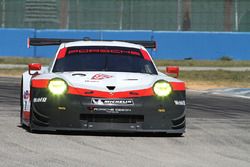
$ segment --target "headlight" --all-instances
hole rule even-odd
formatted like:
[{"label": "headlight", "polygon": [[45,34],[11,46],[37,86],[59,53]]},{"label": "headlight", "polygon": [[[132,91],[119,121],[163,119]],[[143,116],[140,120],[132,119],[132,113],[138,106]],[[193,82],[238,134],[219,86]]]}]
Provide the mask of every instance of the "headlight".
[{"label": "headlight", "polygon": [[55,95],[61,95],[66,92],[67,88],[67,85],[65,81],[61,79],[52,79],[49,83],[48,87],[51,93]]},{"label": "headlight", "polygon": [[160,97],[168,96],[172,91],[171,85],[167,82],[162,80],[163,81],[158,81],[154,84],[153,88],[154,92],[157,96],[162,96]]}]

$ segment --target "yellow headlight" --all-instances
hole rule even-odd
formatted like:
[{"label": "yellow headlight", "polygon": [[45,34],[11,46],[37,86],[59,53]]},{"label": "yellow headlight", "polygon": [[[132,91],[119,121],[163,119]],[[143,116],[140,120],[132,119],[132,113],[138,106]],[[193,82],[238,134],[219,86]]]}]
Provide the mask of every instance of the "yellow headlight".
[{"label": "yellow headlight", "polygon": [[168,96],[172,91],[171,85],[167,82],[165,81],[157,81],[154,85],[153,89],[155,94],[158,96],[165,97],[163,96]]},{"label": "yellow headlight", "polygon": [[65,81],[61,79],[52,79],[49,83],[48,87],[51,93],[55,95],[61,95],[66,92],[67,88],[67,85]]}]

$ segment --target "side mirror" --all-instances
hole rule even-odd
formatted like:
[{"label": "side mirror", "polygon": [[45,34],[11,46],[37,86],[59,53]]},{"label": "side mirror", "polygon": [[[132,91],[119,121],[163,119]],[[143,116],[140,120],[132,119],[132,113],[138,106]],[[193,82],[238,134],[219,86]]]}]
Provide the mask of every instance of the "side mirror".
[{"label": "side mirror", "polygon": [[29,73],[31,75],[35,75],[39,74],[40,71],[42,66],[40,65],[42,64],[36,63],[32,63],[28,65]]},{"label": "side mirror", "polygon": [[167,67],[166,68],[166,73],[169,74],[175,74],[175,76],[173,77],[178,78],[179,74],[179,67],[175,66],[169,66]]}]

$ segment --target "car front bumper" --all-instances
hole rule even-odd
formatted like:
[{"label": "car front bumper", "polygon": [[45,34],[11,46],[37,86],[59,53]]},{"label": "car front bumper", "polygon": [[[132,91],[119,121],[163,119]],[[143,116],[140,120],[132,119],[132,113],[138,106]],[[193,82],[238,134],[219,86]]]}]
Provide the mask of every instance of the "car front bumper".
[{"label": "car front bumper", "polygon": [[[47,89],[33,89],[32,94],[31,117],[30,126],[32,130],[59,131],[59,130],[82,131],[91,131],[114,132],[155,132],[178,133],[184,133],[185,131],[185,91],[179,91],[173,92],[169,97],[161,98],[155,96],[115,99],[118,100],[132,100],[133,104],[125,105],[127,104],[117,105],[93,104],[93,98],[91,97],[67,94],[59,97],[57,96],[52,96]],[[96,100],[99,97],[94,97]],[[184,102],[184,103],[175,103],[178,102]],[[113,98],[108,100],[114,100]]]}]

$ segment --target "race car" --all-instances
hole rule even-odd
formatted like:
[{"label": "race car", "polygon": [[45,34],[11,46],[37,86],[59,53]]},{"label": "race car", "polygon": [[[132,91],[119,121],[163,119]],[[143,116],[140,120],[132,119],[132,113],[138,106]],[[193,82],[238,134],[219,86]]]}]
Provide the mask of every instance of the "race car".
[{"label": "race car", "polygon": [[174,66],[166,67],[166,73],[171,74],[171,76],[158,71],[149,53],[145,48],[155,48],[155,41],[100,41],[96,40],[62,39],[30,38],[28,44],[34,46],[55,45],[60,45],[50,66],[44,67],[37,63],[28,64],[29,70],[22,74],[21,99],[21,114],[20,112],[21,125],[27,127],[31,132],[38,131],[73,131],[118,132],[161,132],[170,134],[181,135],[185,132],[185,107],[186,103],[185,88],[185,83],[177,79],[179,72],[179,68]]}]

